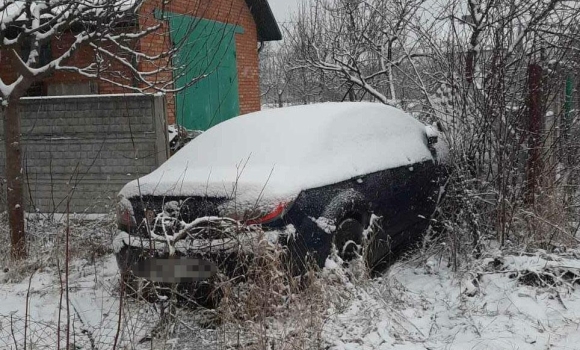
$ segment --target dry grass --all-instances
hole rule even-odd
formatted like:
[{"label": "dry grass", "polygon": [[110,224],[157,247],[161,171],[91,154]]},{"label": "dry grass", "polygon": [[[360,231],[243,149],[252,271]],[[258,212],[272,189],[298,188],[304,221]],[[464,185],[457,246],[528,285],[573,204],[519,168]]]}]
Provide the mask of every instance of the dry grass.
[{"label": "dry grass", "polygon": [[206,341],[207,348],[224,349],[238,348],[243,349],[325,349],[328,345],[323,338],[323,330],[329,316],[328,310],[342,310],[352,302],[354,286],[365,284],[368,280],[368,275],[361,258],[344,268],[340,266],[340,260],[335,257],[337,263],[336,268],[321,270],[313,267],[302,276],[294,276],[285,265],[284,260],[285,248],[262,239],[251,249],[244,252],[239,258],[240,270],[245,272],[231,279],[222,274],[215,284],[215,292],[221,295],[220,303],[215,309],[185,308],[171,296],[166,299],[162,312],[166,317],[157,330],[157,339],[153,341],[154,348],[172,348],[164,343],[168,339],[178,339],[178,346],[182,349],[196,349],[189,344],[200,344]]},{"label": "dry grass", "polygon": [[[4,273],[4,281],[19,282],[33,272],[48,268],[57,268],[65,262],[65,252],[67,229],[66,216],[61,218],[38,216],[30,218],[26,222],[28,258],[20,261],[10,261],[10,233],[6,213],[1,213],[0,218],[0,267]],[[89,263],[94,263],[95,259],[111,253],[112,249],[111,243],[115,225],[113,215],[105,215],[96,219],[71,215],[69,219],[69,248],[70,260],[85,260]]]}]

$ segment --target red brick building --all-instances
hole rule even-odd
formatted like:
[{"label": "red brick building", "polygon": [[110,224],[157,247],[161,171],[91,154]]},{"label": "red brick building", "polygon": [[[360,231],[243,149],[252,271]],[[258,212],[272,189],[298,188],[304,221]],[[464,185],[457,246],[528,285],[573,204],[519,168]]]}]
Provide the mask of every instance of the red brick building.
[{"label": "red brick building", "polygon": [[[161,0],[147,0],[139,9],[133,27],[126,30],[143,29],[160,23],[162,28],[140,40],[137,51],[150,55],[156,55],[178,45],[182,46],[178,53],[167,62],[175,67],[177,62],[184,65],[183,72],[166,72],[155,78],[161,82],[174,81],[177,87],[189,85],[191,81],[199,76],[205,77],[181,92],[167,96],[168,123],[176,122],[191,129],[205,129],[233,116],[259,110],[260,105],[258,48],[261,42],[281,39],[280,31],[267,0],[173,0],[163,7]],[[132,91],[102,80],[92,80],[75,73],[58,71],[29,90],[29,95],[50,95],[118,94]],[[75,35],[73,30],[53,39],[41,55],[49,59],[58,56],[70,47]],[[128,69],[112,62],[106,79],[131,85],[131,74]],[[75,53],[68,64],[83,66],[95,61],[95,51],[89,47],[84,47]],[[0,52],[0,76],[7,84],[16,79],[10,56]],[[136,60],[135,64],[140,71],[154,70],[159,61]]]}]

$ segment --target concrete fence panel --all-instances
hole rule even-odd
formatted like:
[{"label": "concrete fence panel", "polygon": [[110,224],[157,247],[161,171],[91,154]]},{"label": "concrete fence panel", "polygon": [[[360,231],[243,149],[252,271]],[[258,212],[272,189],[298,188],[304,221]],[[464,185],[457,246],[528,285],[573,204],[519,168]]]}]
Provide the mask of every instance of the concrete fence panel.
[{"label": "concrete fence panel", "polygon": [[[28,212],[66,213],[68,202],[71,213],[104,213],[110,211],[119,191],[127,182],[152,171],[167,159],[169,154],[167,138],[165,97],[161,95],[126,94],[122,95],[102,95],[55,97],[23,98],[20,105],[23,154],[23,168],[27,191],[25,195]],[[0,124],[0,174],[5,175],[5,151],[2,126]],[[5,182],[2,178],[1,191],[5,195]]]}]

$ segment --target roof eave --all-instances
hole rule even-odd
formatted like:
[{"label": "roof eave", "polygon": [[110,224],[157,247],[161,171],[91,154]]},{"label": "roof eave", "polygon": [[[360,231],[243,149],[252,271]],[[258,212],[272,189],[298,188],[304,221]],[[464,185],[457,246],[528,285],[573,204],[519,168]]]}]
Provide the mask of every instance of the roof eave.
[{"label": "roof eave", "polygon": [[267,0],[245,0],[250,10],[256,24],[258,37],[258,41],[276,41],[282,39],[282,34],[271,8]]}]

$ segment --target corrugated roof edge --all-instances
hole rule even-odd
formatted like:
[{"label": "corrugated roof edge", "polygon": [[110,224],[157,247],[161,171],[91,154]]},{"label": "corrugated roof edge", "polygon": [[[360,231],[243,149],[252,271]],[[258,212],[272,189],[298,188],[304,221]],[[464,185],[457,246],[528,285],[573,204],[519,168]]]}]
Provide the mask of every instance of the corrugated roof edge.
[{"label": "corrugated roof edge", "polygon": [[251,12],[257,27],[258,35],[258,39],[261,41],[274,41],[282,39],[281,31],[271,9],[267,0],[245,0]]}]

